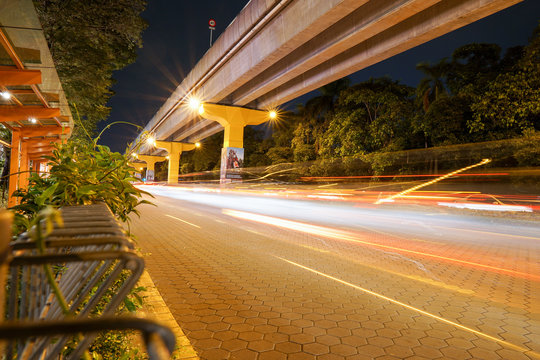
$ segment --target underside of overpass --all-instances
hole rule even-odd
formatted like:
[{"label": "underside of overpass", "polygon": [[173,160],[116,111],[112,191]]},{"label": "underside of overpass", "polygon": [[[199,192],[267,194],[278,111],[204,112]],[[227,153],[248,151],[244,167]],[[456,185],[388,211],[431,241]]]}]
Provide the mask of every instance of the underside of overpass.
[{"label": "underside of overpass", "polygon": [[[145,129],[161,140],[189,142],[199,141],[224,129],[220,124],[197,115],[183,106],[190,95],[195,95],[206,102],[260,109],[269,109],[280,105],[329,83],[358,71],[520,2],[520,0],[267,0],[251,0],[187,76],[149,122]],[[142,152],[154,152],[158,151],[149,147]]]}]

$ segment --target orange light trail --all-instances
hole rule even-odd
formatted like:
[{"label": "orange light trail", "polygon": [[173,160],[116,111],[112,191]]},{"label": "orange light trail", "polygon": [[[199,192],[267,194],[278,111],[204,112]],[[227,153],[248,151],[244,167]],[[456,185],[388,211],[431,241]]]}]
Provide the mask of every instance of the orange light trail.
[{"label": "orange light trail", "polygon": [[395,194],[387,198],[378,200],[374,204],[379,204],[383,202],[387,202],[391,201],[396,198],[414,191],[426,186],[428,186],[445,179],[456,175],[460,173],[479,166],[489,163],[492,160],[488,159],[483,159],[481,162],[459,169],[437,178],[422,184],[413,187],[405,190],[397,194]]},{"label": "orange light trail", "polygon": [[540,275],[536,275],[513,270],[470,261],[447,257],[435,254],[406,249],[398,247],[371,242],[357,239],[357,235],[345,231],[314,225],[273,217],[229,209],[222,209],[223,214],[241,219],[272,225],[292,230],[329,238],[338,240],[342,240],[380,248],[387,249],[399,252],[423,256],[452,262],[496,272],[503,273],[536,281],[540,281]]},{"label": "orange light trail", "polygon": [[277,258],[288,263],[321,276],[335,281],[374,296],[387,301],[391,303],[408,309],[423,315],[450,325],[474,334],[481,337],[494,341],[513,349],[535,357],[540,359],[540,354],[518,345],[513,344],[504,340],[479,331],[450,320],[441,317],[410,305],[400,301],[348,282],[322,272],[297,263],[278,256],[274,256]]},{"label": "orange light trail", "polygon": [[[439,177],[445,175],[437,174],[398,174],[394,175],[372,175],[350,176],[339,176],[317,177],[300,177],[300,179],[305,181],[314,180],[321,180],[344,179],[359,179],[382,178],[407,178],[430,177]],[[471,174],[455,174],[455,176],[465,177],[476,176],[508,176],[510,173],[473,173]]]}]

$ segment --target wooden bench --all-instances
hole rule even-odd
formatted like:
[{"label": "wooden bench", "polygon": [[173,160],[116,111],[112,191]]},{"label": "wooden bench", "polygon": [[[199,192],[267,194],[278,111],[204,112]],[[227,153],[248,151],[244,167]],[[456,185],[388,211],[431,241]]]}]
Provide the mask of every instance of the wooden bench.
[{"label": "wooden bench", "polygon": [[[99,332],[107,330],[124,330],[129,328],[141,331],[151,359],[167,358],[174,348],[175,338],[170,329],[148,320],[136,318],[119,318],[114,315],[125,298],[135,286],[144,269],[144,260],[133,251],[133,245],[105,204],[66,207],[62,209],[64,227],[55,229],[45,240],[45,252],[39,251],[37,244],[24,234],[16,241],[10,244],[11,254],[7,260],[9,264],[8,289],[6,312],[8,320],[0,326],[0,339],[10,340],[5,349],[6,359],[57,359],[64,351],[67,343],[72,350],[65,358],[78,360],[92,343]],[[53,276],[66,302],[63,307],[47,277],[46,267],[53,269]],[[68,312],[64,309],[67,304]]]}]

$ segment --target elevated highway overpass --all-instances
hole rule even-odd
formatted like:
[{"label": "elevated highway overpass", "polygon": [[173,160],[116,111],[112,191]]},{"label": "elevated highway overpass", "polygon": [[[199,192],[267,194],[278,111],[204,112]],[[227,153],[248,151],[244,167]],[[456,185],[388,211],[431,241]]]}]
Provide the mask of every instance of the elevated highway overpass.
[{"label": "elevated highway overpass", "polygon": [[[205,118],[183,106],[190,95],[196,95],[205,102],[259,109],[274,108],[322,86],[492,14],[520,2],[522,0],[252,0],[245,7],[177,88],[144,128],[159,140],[185,142],[197,142],[224,129],[219,123]],[[141,152],[156,154],[158,149],[145,145]],[[190,39],[179,39],[179,46]]]}]

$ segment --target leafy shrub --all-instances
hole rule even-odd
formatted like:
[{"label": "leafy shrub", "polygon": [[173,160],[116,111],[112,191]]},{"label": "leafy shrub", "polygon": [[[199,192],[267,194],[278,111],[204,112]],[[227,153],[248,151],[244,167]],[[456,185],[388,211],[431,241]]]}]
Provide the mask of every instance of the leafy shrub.
[{"label": "leafy shrub", "polygon": [[28,228],[29,220],[47,205],[57,207],[72,205],[82,205],[100,202],[106,203],[114,214],[124,222],[128,222],[130,213],[138,214],[136,207],[141,204],[150,202],[141,199],[142,195],[147,193],[134,187],[132,181],[138,180],[132,176],[133,168],[129,167],[127,156],[112,151],[105,146],[76,142],[68,142],[67,144],[59,145],[48,158],[51,168],[48,177],[42,177],[35,173],[30,177],[28,189],[19,189],[14,195],[21,198],[20,204],[12,208],[18,213],[16,224],[23,227],[18,231]]}]

